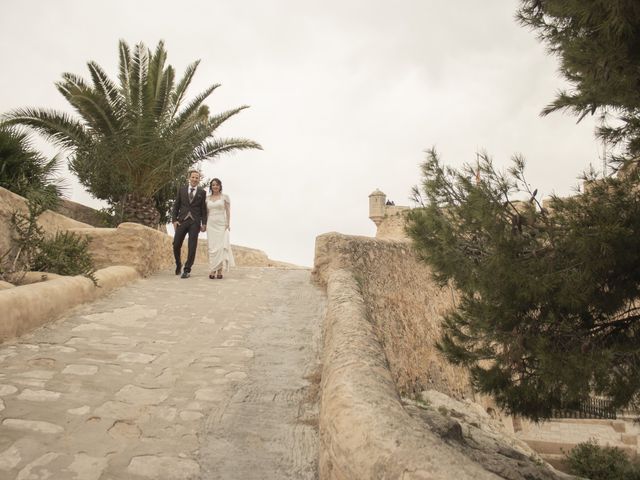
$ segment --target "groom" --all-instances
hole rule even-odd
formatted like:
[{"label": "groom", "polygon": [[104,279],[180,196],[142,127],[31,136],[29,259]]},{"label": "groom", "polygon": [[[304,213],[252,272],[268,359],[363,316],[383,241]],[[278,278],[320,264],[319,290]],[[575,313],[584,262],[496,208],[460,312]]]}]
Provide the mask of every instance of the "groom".
[{"label": "groom", "polygon": [[200,175],[198,171],[192,169],[188,174],[188,184],[179,188],[172,212],[172,221],[175,233],[173,243],[173,247],[176,266],[175,275],[180,274],[182,268],[181,257],[181,247],[188,232],[188,255],[181,278],[189,278],[191,269],[195,259],[199,232],[206,232],[207,211],[205,190],[198,186],[200,181]]}]

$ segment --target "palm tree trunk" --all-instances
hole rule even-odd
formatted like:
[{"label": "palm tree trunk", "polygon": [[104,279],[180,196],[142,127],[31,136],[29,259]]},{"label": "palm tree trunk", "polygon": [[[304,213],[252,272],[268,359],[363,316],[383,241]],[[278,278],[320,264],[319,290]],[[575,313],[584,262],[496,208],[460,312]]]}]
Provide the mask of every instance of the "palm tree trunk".
[{"label": "palm tree trunk", "polygon": [[122,222],[129,222],[138,223],[156,229],[158,228],[160,218],[160,214],[156,208],[154,199],[141,196],[134,193],[128,193],[130,194],[125,194],[121,202],[122,218]]}]

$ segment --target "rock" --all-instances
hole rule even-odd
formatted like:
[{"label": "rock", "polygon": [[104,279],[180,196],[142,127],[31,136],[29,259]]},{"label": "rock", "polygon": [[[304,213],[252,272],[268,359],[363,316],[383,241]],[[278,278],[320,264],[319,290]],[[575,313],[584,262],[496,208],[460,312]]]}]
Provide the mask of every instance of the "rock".
[{"label": "rock", "polygon": [[433,389],[420,394],[421,402],[406,401],[405,409],[412,417],[420,419],[428,430],[438,435],[444,442],[457,448],[461,454],[475,461],[488,471],[508,480],[551,480],[563,478],[573,478],[554,470],[532,449],[507,431],[499,420],[494,420],[478,403],[456,400]]}]

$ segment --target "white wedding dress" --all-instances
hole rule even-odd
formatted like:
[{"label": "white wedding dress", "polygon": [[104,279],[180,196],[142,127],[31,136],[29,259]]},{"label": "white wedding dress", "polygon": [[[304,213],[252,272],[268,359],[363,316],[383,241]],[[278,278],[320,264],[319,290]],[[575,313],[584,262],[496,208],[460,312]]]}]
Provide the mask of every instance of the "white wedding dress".
[{"label": "white wedding dress", "polygon": [[226,227],[228,223],[226,215],[225,202],[230,203],[229,196],[224,194],[216,200],[212,200],[211,196],[207,197],[208,218],[207,219],[207,236],[210,272],[215,272],[221,269],[228,271],[230,267],[235,266],[234,259],[230,243],[229,231]]}]

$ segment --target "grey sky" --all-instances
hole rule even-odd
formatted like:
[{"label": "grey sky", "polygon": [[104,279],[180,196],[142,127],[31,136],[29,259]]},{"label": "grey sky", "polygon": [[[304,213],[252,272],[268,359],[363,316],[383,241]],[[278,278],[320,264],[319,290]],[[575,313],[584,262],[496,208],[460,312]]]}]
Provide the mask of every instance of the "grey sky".
[{"label": "grey sky", "polygon": [[[578,175],[591,164],[599,167],[599,145],[593,138],[594,120],[588,119],[576,126],[576,118],[558,113],[542,119],[538,114],[562,86],[556,59],[548,56],[533,34],[513,21],[518,1],[352,0],[220,0],[172,2],[164,1],[14,0],[4,2],[0,26],[0,48],[3,70],[0,76],[0,113],[17,107],[38,106],[70,111],[53,85],[64,71],[88,77],[86,62],[93,59],[117,78],[117,42],[122,38],[132,45],[141,41],[153,49],[162,38],[168,51],[168,60],[180,73],[191,61],[202,59],[190,92],[193,96],[214,82],[223,84],[207,102],[214,112],[245,104],[252,105],[219,130],[225,136],[245,136],[261,143],[265,151],[243,152],[201,166],[206,177],[219,176],[232,200],[232,243],[265,250],[271,258],[311,266],[316,235],[330,231],[373,236],[376,228],[368,218],[368,194],[378,187],[399,205],[407,203],[411,186],[420,181],[419,168],[425,149],[435,145],[445,163],[456,166],[475,160],[475,151],[486,150],[498,165],[506,166],[514,152],[526,157],[529,181],[544,194],[570,194]],[[99,205],[73,181],[69,198],[94,206]]]}]

